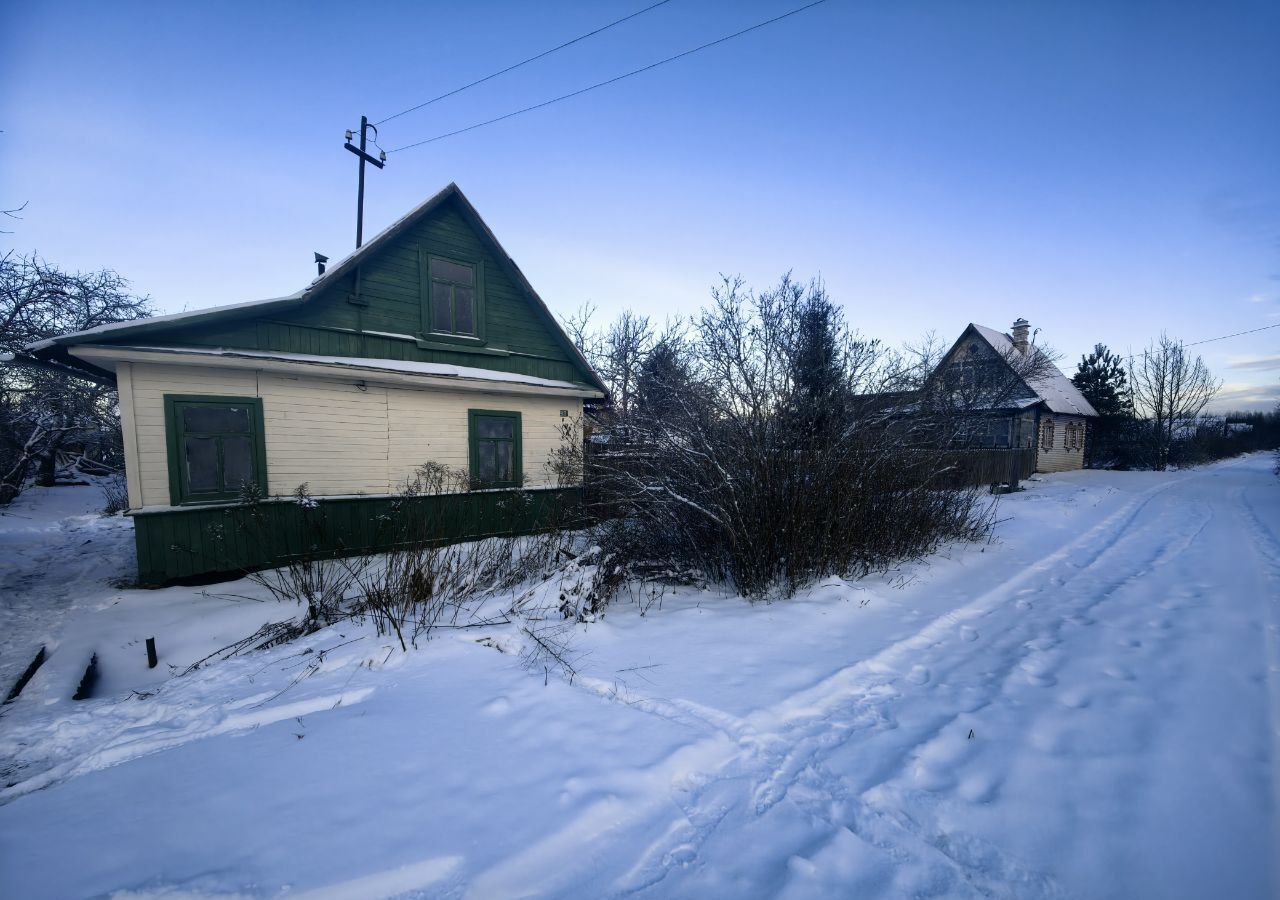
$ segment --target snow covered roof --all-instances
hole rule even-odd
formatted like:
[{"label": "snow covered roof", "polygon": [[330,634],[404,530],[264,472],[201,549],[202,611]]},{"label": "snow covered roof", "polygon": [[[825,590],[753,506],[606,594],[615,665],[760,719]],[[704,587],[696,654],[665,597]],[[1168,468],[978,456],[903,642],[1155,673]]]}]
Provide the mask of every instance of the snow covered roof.
[{"label": "snow covered roof", "polygon": [[[1048,373],[1041,376],[1024,379],[1025,383],[1052,412],[1069,415],[1097,416],[1098,414],[1076,387],[1055,365],[1032,346],[1032,351],[1041,357]],[[1021,353],[1015,345],[1011,336],[992,328],[971,323],[970,327],[982,337],[1000,354]]]},{"label": "snow covered roof", "polygon": [[198,355],[230,359],[256,359],[430,376],[473,381],[488,381],[576,391],[583,390],[582,384],[489,369],[427,362],[360,357],[347,357],[246,350],[226,348],[126,345],[117,345],[107,347],[86,347],[78,351],[88,354],[93,351],[132,352],[166,354]]},{"label": "snow covered roof", "polygon": [[454,200],[458,210],[490,248],[510,277],[527,295],[535,308],[545,319],[564,350],[582,371],[586,382],[603,392],[607,389],[585,357],[568,337],[546,304],[457,185],[452,182],[330,267],[303,289],[287,296],[265,300],[253,301],[105,325],[36,342],[24,348],[25,352],[36,353],[58,346],[89,343],[96,337],[109,333],[147,334],[177,324],[195,324],[205,320],[256,314],[300,304],[353,271],[361,262],[377,252],[423,217],[447,201]]},{"label": "snow covered roof", "polygon": [[23,349],[28,352],[35,352],[62,343],[75,343],[81,340],[118,331],[151,330],[155,326],[163,326],[195,320],[213,315],[242,311],[262,312],[270,308],[296,305],[304,298],[304,291],[283,297],[237,303],[177,313],[109,323],[31,343]]}]

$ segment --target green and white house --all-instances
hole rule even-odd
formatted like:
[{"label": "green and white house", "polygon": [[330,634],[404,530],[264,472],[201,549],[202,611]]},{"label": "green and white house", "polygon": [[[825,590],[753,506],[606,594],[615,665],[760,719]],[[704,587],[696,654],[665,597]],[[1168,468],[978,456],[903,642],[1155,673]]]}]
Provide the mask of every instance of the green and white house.
[{"label": "green and white house", "polygon": [[[575,489],[558,486],[545,463],[573,433],[564,424],[580,420],[583,401],[605,397],[604,386],[462,192],[452,183],[294,295],[101,327],[33,344],[25,353],[27,363],[69,370],[119,387],[130,515],[134,518],[140,581],[156,583],[276,562],[271,553],[235,534],[243,483],[251,483],[268,496],[286,497],[305,482],[345,551],[377,548],[375,522],[386,514],[399,486],[423,463],[434,462],[469,472],[472,489],[423,501],[454,505],[460,526],[442,540],[537,529],[550,504]],[[268,501],[275,528],[284,533],[303,530],[300,504]],[[520,503],[508,502],[521,485]],[[299,532],[297,546],[311,539]]]}]

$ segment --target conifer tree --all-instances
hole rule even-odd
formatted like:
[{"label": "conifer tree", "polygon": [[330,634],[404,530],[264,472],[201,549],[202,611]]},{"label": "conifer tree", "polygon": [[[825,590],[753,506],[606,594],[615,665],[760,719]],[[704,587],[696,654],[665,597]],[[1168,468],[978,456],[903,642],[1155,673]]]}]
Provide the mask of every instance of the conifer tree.
[{"label": "conifer tree", "polygon": [[1089,355],[1082,357],[1072,381],[1102,418],[1112,418],[1132,415],[1132,402],[1124,360],[1100,342]]}]

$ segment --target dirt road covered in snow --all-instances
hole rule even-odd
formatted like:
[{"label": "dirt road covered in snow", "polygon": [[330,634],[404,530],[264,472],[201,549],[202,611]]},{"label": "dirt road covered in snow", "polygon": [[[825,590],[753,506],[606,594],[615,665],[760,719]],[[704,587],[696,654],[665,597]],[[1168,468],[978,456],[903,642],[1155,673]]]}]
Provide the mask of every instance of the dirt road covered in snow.
[{"label": "dirt road covered in snow", "polygon": [[54,747],[58,762],[0,791],[0,879],[20,896],[1274,897],[1280,750],[1280,484],[1262,455],[1181,473],[1066,473],[1002,500],[996,540],[850,585],[835,578],[786,603],[750,606],[740,599],[681,589],[645,614],[621,604],[577,635],[580,675],[571,683],[528,672],[474,635],[438,637],[419,652],[387,655],[376,637],[346,629],[311,677],[299,681],[297,646],[175,678],[146,700],[110,698],[39,716],[0,717],[0,749]]}]

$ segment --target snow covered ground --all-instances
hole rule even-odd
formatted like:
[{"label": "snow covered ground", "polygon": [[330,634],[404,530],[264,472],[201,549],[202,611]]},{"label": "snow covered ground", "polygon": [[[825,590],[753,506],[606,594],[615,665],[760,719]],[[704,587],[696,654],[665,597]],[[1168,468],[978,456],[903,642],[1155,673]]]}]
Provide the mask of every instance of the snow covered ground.
[{"label": "snow covered ground", "polygon": [[[173,670],[287,612],[263,601],[245,583],[147,592],[114,588],[128,547],[128,522],[84,517],[99,502],[64,488],[30,494],[0,522],[1,689],[43,642],[50,659],[0,722],[0,894],[16,897],[774,897],[1275,897],[1280,856],[1280,484],[1263,455],[1172,474],[1080,472],[1046,477],[1001,500],[994,542],[960,547],[882,578],[820,584],[793,601],[762,605],[690,588],[671,590],[646,614],[625,601],[574,633],[580,674],[570,682],[522,667],[512,626],[446,632],[406,655],[364,627],[340,626],[298,643],[172,677]],[[94,649],[103,663],[102,697],[77,703],[68,699]],[[163,663],[148,671],[141,640],[156,636]]]}]

